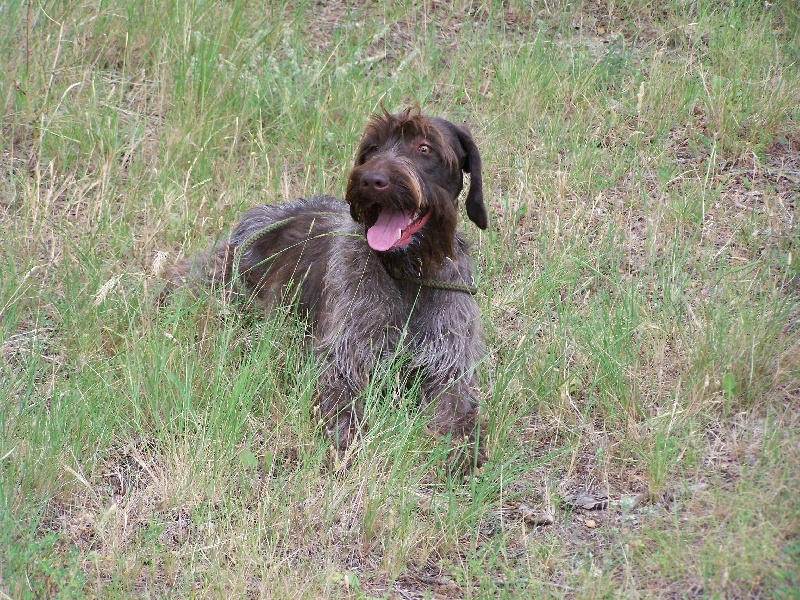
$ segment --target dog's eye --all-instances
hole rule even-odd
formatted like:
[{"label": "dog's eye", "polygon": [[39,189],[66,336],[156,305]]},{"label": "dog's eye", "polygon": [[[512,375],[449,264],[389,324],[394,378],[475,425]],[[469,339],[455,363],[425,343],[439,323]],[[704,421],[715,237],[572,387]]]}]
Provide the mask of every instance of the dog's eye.
[{"label": "dog's eye", "polygon": [[418,152],[426,154],[432,152],[432,148],[427,144],[420,144],[419,148],[418,146]]},{"label": "dog's eye", "polygon": [[360,155],[359,160],[359,164],[364,164],[378,149],[378,145],[371,145]]}]

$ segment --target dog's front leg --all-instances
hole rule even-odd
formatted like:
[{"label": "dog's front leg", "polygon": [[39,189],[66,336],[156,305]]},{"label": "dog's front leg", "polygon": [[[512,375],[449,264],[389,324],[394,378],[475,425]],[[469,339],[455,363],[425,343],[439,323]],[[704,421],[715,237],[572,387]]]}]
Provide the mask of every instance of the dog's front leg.
[{"label": "dog's front leg", "polygon": [[318,409],[325,432],[332,440],[340,451],[346,450],[358,433],[360,422],[363,416],[363,408],[360,404],[355,392],[334,365],[328,365],[320,376],[317,385],[315,396],[315,405]]},{"label": "dog's front leg", "polygon": [[[364,297],[364,290],[357,286],[353,290],[331,274],[339,271],[331,270],[328,274],[326,288],[327,294],[318,313],[315,326],[316,340],[316,362],[322,369],[317,383],[316,402],[326,432],[340,450],[346,449],[356,438],[363,425],[364,409],[363,392],[368,386],[376,360],[387,344],[386,323],[391,320],[386,313],[386,305],[376,298]],[[353,298],[351,302],[345,303],[338,300],[342,297]],[[355,310],[360,313],[360,318],[354,318],[351,313]]]},{"label": "dog's front leg", "polygon": [[472,388],[475,382],[457,382],[445,387],[433,384],[423,388],[427,400],[435,402],[434,425],[437,435],[450,440],[451,448],[448,458],[449,468],[454,471],[467,472],[482,465],[486,460],[483,441],[480,436],[478,416],[478,403]]}]

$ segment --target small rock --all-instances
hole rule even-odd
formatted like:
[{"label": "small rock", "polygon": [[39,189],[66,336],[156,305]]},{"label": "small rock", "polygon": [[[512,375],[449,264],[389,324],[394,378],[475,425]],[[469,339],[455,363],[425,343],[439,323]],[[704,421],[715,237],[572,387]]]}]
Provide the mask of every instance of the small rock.
[{"label": "small rock", "polygon": [[608,504],[608,496],[597,494],[591,494],[585,491],[582,491],[577,494],[565,497],[565,501],[573,507],[588,510],[602,510],[607,508]]},{"label": "small rock", "polygon": [[520,504],[517,509],[517,511],[520,515],[525,523],[536,526],[551,525],[554,523],[554,519],[553,515],[547,512],[536,514],[532,508],[525,504]]}]

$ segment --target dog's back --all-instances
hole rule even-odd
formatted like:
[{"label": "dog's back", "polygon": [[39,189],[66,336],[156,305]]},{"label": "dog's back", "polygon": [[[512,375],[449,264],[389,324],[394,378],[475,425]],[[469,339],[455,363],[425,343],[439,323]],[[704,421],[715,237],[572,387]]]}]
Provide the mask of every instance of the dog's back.
[{"label": "dog's back", "polygon": [[236,288],[247,294],[247,301],[255,301],[267,307],[276,303],[297,302],[300,309],[314,315],[320,300],[322,280],[333,235],[347,235],[341,231],[352,222],[346,203],[333,197],[322,196],[310,199],[275,205],[264,205],[252,208],[245,213],[228,240],[222,241],[212,250],[178,262],[165,273],[167,284],[159,297],[160,303],[176,289],[185,287],[197,294],[203,289],[228,286],[234,278],[245,284]]},{"label": "dog's back", "polygon": [[283,204],[254,207],[246,212],[232,234],[229,243],[234,259],[232,266],[245,284],[249,297],[267,307],[275,303],[297,302],[300,309],[314,315],[318,307],[322,292],[322,285],[333,236],[347,235],[344,230],[352,221],[346,203],[335,198],[325,196]]}]

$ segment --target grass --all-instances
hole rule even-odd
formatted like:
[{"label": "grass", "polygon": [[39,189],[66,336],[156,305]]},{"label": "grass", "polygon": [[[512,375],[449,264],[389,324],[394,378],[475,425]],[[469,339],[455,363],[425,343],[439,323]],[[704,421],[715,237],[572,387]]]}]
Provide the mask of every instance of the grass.
[{"label": "grass", "polygon": [[[798,204],[800,200],[800,13],[792,2],[451,2],[316,3],[307,1],[150,3],[127,0],[26,3],[10,0],[0,6],[0,238],[0,594],[12,597],[342,597],[797,598],[800,591],[800,326]],[[443,449],[425,433],[426,418],[391,365],[366,394],[371,427],[345,469],[331,457],[311,403],[316,368],[303,346],[303,331],[285,310],[264,315],[238,310],[218,298],[182,299],[162,310],[151,303],[163,265],[212,245],[248,206],[325,193],[340,195],[368,113],[412,105],[470,126],[482,151],[491,229],[481,234],[464,220],[478,263],[476,275],[489,352],[481,367],[484,424],[491,461],[481,473],[463,482],[446,479]],[[554,517],[551,526],[526,524],[520,505]],[[598,500],[599,511],[579,508],[573,498],[582,491]]]}]

